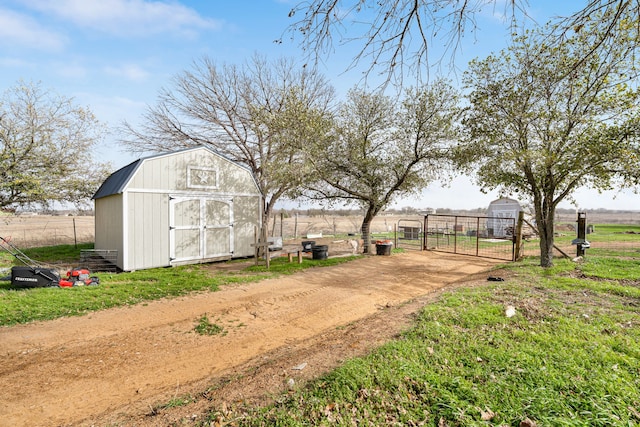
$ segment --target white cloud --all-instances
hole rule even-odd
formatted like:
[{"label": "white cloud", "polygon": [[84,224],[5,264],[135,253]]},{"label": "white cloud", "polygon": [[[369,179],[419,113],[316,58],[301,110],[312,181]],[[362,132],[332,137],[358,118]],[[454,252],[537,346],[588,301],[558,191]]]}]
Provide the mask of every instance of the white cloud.
[{"label": "white cloud", "polygon": [[63,77],[67,79],[82,79],[86,77],[89,73],[86,67],[82,65],[75,63],[71,62],[69,63],[57,63],[53,65],[52,70],[58,75]]},{"label": "white cloud", "polygon": [[33,66],[33,64],[25,60],[20,58],[6,57],[0,57],[0,65],[1,67],[12,68],[22,68],[29,67]]},{"label": "white cloud", "polygon": [[63,20],[73,22],[76,26],[89,28],[107,33],[123,36],[149,36],[167,32],[190,36],[195,35],[198,30],[219,30],[222,22],[202,17],[194,10],[176,2],[139,0],[104,0],[98,1],[76,0],[26,0],[25,3],[30,7],[41,12],[51,14]]},{"label": "white cloud", "polygon": [[133,64],[126,64],[121,66],[117,67],[110,66],[105,69],[105,72],[111,75],[119,77],[123,77],[129,80],[136,81],[140,81],[144,79],[149,76],[149,73],[141,67],[137,65]]},{"label": "white cloud", "polygon": [[146,107],[146,103],[142,101],[122,96],[103,93],[86,92],[77,92],[72,95],[76,98],[81,105],[88,105],[101,121],[115,126],[125,119],[132,121],[141,115]]},{"label": "white cloud", "polygon": [[50,51],[51,50],[57,51],[63,48],[67,41],[65,37],[57,33],[51,31],[43,27],[37,22],[28,16],[6,9],[0,9],[0,45],[17,48],[30,48]]}]

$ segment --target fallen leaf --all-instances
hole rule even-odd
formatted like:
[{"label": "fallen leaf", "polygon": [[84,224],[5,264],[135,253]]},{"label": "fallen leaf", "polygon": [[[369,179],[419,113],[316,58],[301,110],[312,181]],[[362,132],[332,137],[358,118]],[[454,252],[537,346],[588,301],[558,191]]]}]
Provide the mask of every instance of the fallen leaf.
[{"label": "fallen leaf", "polygon": [[520,422],[519,427],[537,427],[537,424],[532,420],[528,418],[526,418],[526,419]]},{"label": "fallen leaf", "polygon": [[492,420],[495,416],[496,414],[488,408],[487,407],[485,411],[481,410],[481,419],[484,421],[488,421]]}]

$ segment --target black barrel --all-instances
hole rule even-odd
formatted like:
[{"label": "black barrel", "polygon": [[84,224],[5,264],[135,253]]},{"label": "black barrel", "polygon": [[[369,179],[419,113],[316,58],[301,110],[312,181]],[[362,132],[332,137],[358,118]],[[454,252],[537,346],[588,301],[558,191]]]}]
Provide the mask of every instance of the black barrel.
[{"label": "black barrel", "polygon": [[315,241],[302,241],[303,252],[312,252],[312,248],[315,244]]},{"label": "black barrel", "polygon": [[379,255],[391,255],[391,253],[392,243],[376,243],[376,254]]},{"label": "black barrel", "polygon": [[317,260],[326,260],[328,257],[328,245],[316,245],[312,247],[312,259]]}]

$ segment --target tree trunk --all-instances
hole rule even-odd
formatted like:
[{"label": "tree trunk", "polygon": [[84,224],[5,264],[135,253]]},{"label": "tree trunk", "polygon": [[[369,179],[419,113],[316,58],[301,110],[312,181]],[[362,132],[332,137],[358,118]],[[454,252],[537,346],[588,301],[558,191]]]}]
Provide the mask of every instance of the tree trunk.
[{"label": "tree trunk", "polygon": [[[272,213],[273,209],[273,202],[268,202],[263,198],[262,217],[262,224],[259,235],[259,238],[261,241],[266,240],[269,233],[269,219]],[[259,247],[259,256],[266,256],[268,252],[268,247]]]},{"label": "tree trunk", "polygon": [[[540,233],[540,267],[553,267],[553,247],[554,243],[553,230],[553,223],[547,223],[547,224],[537,226]],[[551,231],[548,230],[550,225]]]},{"label": "tree trunk", "polygon": [[265,231],[265,235],[269,235],[269,219],[271,215],[272,211],[272,204],[267,202],[266,200],[263,201],[262,220],[262,227]]},{"label": "tree trunk", "polygon": [[546,206],[538,213],[536,213],[537,225],[540,238],[540,267],[549,267],[553,266],[554,229],[555,215],[555,208],[551,207],[547,209]]},{"label": "tree trunk", "polygon": [[370,236],[370,227],[371,223],[377,212],[373,207],[369,207],[366,212],[362,223],[361,230],[362,235],[363,239],[363,253],[368,254],[370,250],[370,243],[371,245]]}]

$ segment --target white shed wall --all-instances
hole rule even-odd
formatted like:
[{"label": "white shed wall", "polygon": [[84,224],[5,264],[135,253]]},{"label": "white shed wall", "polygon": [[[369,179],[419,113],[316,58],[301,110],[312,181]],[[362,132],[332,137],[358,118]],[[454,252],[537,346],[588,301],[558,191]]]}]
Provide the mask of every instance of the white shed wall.
[{"label": "white shed wall", "polygon": [[130,270],[169,266],[169,251],[168,232],[169,228],[168,219],[168,196],[161,193],[146,193],[130,191],[125,196],[127,201],[126,212],[127,221],[126,225],[125,244],[126,249],[125,253],[126,259],[124,270]]},{"label": "white shed wall", "polygon": [[113,249],[117,250],[117,266],[123,269],[123,204],[121,195],[113,195],[111,196],[95,200],[95,240],[94,247],[97,249]]},{"label": "white shed wall", "polygon": [[517,219],[520,211],[521,207],[518,201],[510,198],[501,198],[490,203],[487,212],[487,216],[490,217],[487,221],[487,228],[492,232],[494,237],[505,237],[508,235],[507,228],[515,224],[514,222],[506,219]]}]

